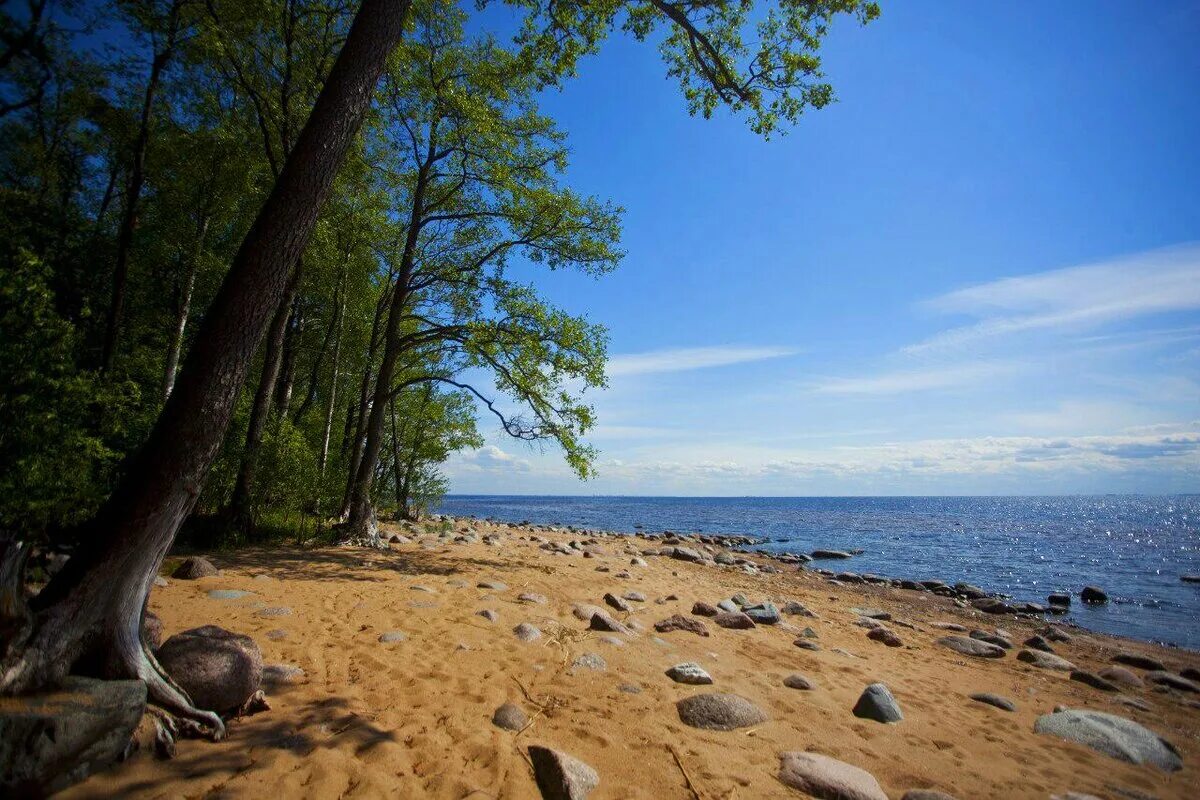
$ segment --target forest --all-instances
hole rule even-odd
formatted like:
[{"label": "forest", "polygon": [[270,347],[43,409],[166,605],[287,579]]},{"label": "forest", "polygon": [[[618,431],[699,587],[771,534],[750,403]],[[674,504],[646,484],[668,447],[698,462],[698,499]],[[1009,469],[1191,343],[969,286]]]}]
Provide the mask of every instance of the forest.
[{"label": "forest", "polygon": [[[70,670],[145,679],[154,703],[221,732],[221,720],[192,706],[138,643],[137,625],[153,575],[179,537],[202,547],[230,547],[274,537],[379,544],[378,516],[418,518],[448,489],[439,467],[450,453],[482,444],[481,429],[496,425],[514,439],[556,446],[580,478],[591,476],[596,453],[585,438],[594,416],[587,397],[605,385],[606,330],[545,301],[534,282],[514,277],[514,265],[603,276],[621,262],[619,200],[591,196],[568,181],[569,141],[538,105],[545,91],[566,90],[578,66],[610,36],[628,36],[657,48],[688,113],[738,115],[761,136],[777,135],[804,112],[834,100],[817,51],[836,16],[864,24],[879,15],[876,4],[857,0],[786,0],[764,3],[693,0],[513,0],[462,5],[446,0],[29,0],[4,4],[0,25],[0,521],[4,585],[0,692],[50,686]],[[28,604],[17,589],[32,545],[48,543],[72,553],[67,566]]]}]

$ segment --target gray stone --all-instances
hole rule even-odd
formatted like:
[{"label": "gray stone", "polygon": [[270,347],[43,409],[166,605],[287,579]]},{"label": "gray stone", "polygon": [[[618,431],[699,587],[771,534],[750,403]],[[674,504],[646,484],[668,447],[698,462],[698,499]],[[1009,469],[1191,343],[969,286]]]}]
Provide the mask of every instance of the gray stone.
[{"label": "gray stone", "polygon": [[603,598],[604,602],[616,610],[623,612],[628,612],[632,610],[626,601],[612,593],[606,593]]},{"label": "gray stone", "polygon": [[824,755],[804,752],[788,752],[781,755],[779,780],[785,784],[819,800],[888,800],[887,796],[871,774],[857,767]]},{"label": "gray stone", "polygon": [[153,581],[154,586],[162,588],[169,586],[169,580],[161,575],[156,575]]},{"label": "gray stone", "polygon": [[1075,665],[1071,662],[1054,654],[1036,650],[1022,649],[1017,656],[1018,660],[1038,668],[1062,671],[1070,671],[1076,669]]},{"label": "gray stone", "polygon": [[1117,666],[1111,666],[1103,669],[1099,672],[1099,676],[1112,683],[1129,688],[1142,688],[1144,684],[1143,680],[1133,672],[1123,667]]},{"label": "gray stone", "polygon": [[967,637],[952,635],[938,639],[936,643],[962,654],[982,658],[1003,658],[1005,654],[1005,649],[992,644]]},{"label": "gray stone", "polygon": [[281,641],[288,638],[288,634],[286,630],[278,629],[272,629],[274,630],[267,631],[265,635],[269,640],[276,641]]},{"label": "gray stone", "polygon": [[484,581],[477,583],[477,588],[496,591],[506,591],[508,588],[507,584],[499,581]]},{"label": "gray stone", "polygon": [[864,691],[853,708],[853,712],[856,717],[870,719],[883,723],[892,723],[901,721],[903,717],[900,707],[887,686],[881,683],[875,683],[868,686]]},{"label": "gray stone", "polygon": [[510,703],[505,703],[496,709],[492,718],[492,723],[500,728],[511,731],[520,731],[530,722],[526,713],[517,705]]},{"label": "gray stone", "polygon": [[709,693],[691,696],[678,701],[676,705],[680,720],[691,727],[724,731],[756,725],[766,721],[768,717],[762,710],[748,700],[737,695],[724,693]]},{"label": "gray stone", "polygon": [[187,693],[196,707],[224,715],[236,712],[260,689],[263,669],[261,651],[251,637],[210,625],[192,629],[176,634],[165,641],[156,654],[159,664]]},{"label": "gray stone", "polygon": [[789,615],[795,615],[809,617],[816,617],[815,613],[810,610],[802,604],[796,601],[789,601],[782,606],[782,613]]},{"label": "gray stone", "polygon": [[1070,672],[1070,679],[1103,691],[1116,692],[1120,691],[1120,687],[1113,683],[1097,675],[1087,671],[1077,669]]},{"label": "gray stone", "polygon": [[584,653],[577,657],[572,663],[572,668],[579,669],[584,669],[596,671],[605,671],[607,668],[607,663],[603,657],[594,653]]},{"label": "gray stone", "polygon": [[382,633],[378,638],[378,641],[382,643],[392,643],[405,641],[408,637],[404,632],[395,630]]},{"label": "gray stone", "polygon": [[714,623],[721,627],[729,629],[750,629],[756,627],[754,620],[744,613],[739,611],[737,612],[723,612],[712,618]]},{"label": "gray stone", "polygon": [[513,633],[519,640],[528,642],[540,638],[541,634],[540,630],[534,626],[526,622],[522,622],[513,629]]},{"label": "gray stone", "polygon": [[590,621],[595,614],[599,613],[604,615],[608,614],[607,610],[600,606],[588,604],[578,603],[572,607],[572,614],[578,619],[584,621]]},{"label": "gray stone", "polygon": [[819,549],[811,552],[810,557],[813,559],[847,559],[851,557],[850,553],[844,551]]},{"label": "gray stone", "polygon": [[602,611],[598,611],[592,615],[589,625],[589,629],[598,631],[618,633],[633,635],[627,626],[611,617],[607,612]]},{"label": "gray stone", "polygon": [[1136,653],[1119,653],[1111,659],[1114,663],[1122,664],[1140,669],[1154,671],[1154,670],[1165,671],[1166,669],[1165,665],[1156,659]]},{"label": "gray stone", "polygon": [[821,648],[817,643],[803,637],[793,640],[793,645],[802,649],[810,651],[819,651]]},{"label": "gray stone", "polygon": [[755,623],[759,625],[775,625],[781,620],[780,611],[772,602],[765,602],[760,604],[743,607],[742,611],[747,616]]},{"label": "gray stone", "polygon": [[1193,693],[1200,692],[1200,685],[1181,676],[1164,670],[1154,670],[1146,673],[1144,677],[1147,682],[1184,692]]},{"label": "gray stone", "polygon": [[517,599],[521,602],[533,604],[538,604],[542,605],[547,604],[548,600],[544,595],[532,592],[527,592],[519,594]]},{"label": "gray stone", "polygon": [[784,678],[783,683],[786,687],[799,690],[811,690],[816,687],[809,679],[802,675],[797,673],[793,673]]},{"label": "gray stone", "polygon": [[1034,649],[1050,653],[1054,652],[1052,647],[1046,639],[1039,635],[1034,635],[1027,639],[1023,643],[1026,648]]},{"label": "gray stone", "polygon": [[1116,759],[1135,764],[1151,764],[1165,771],[1176,771],[1182,768],[1182,760],[1175,747],[1152,731],[1133,721],[1107,713],[1085,710],[1064,710],[1039,717],[1034,726],[1035,733],[1052,735],[1084,745]]},{"label": "gray stone", "polygon": [[903,646],[903,640],[893,631],[883,626],[868,630],[867,638],[880,642],[889,647],[899,647]]},{"label": "gray stone", "polygon": [[208,595],[211,599],[224,600],[238,599],[255,594],[253,592],[234,589],[213,589],[208,592]]},{"label": "gray stone", "polygon": [[263,666],[262,684],[270,688],[274,688],[299,682],[305,675],[304,671],[299,666],[284,664],[272,664]]},{"label": "gray stone", "polygon": [[645,603],[646,601],[646,597],[643,593],[631,590],[623,593],[622,598],[629,601]]},{"label": "gray stone", "polygon": [[499,614],[495,611],[491,609],[484,609],[476,612],[476,616],[479,616],[491,622],[496,622],[499,618]]},{"label": "gray stone", "polygon": [[171,577],[178,579],[190,580],[219,575],[220,571],[209,561],[205,558],[197,556],[186,558],[172,573]]},{"label": "gray stone", "polygon": [[1100,588],[1095,586],[1085,586],[1080,592],[1080,597],[1083,602],[1089,604],[1103,604],[1107,603],[1109,599],[1107,593]]},{"label": "gray stone", "polygon": [[729,599],[718,601],[717,607],[720,611],[728,613],[740,613],[740,608],[736,603]]},{"label": "gray stone", "polygon": [[694,685],[707,685],[713,683],[713,679],[700,665],[693,662],[685,662],[673,666],[666,670],[666,675],[679,683]]},{"label": "gray stone", "polygon": [[1007,650],[1012,649],[1013,645],[1012,641],[1007,637],[999,634],[981,630],[972,630],[969,635],[971,638],[992,644]]},{"label": "gray stone", "polygon": [[654,623],[654,629],[660,633],[676,631],[684,631],[691,632],[703,637],[708,637],[709,633],[706,627],[701,621],[676,614]]},{"label": "gray stone", "polygon": [[851,613],[857,614],[859,616],[882,621],[889,621],[893,618],[891,614],[881,609],[869,607],[865,608],[854,607],[850,609]]},{"label": "gray stone", "polygon": [[58,690],[9,698],[0,712],[0,795],[12,797],[42,797],[50,795],[105,769],[122,757],[146,708],[146,685],[139,680],[105,681],[69,676]]},{"label": "gray stone", "polygon": [[595,770],[583,762],[563,752],[532,744],[527,751],[533,766],[535,779],[542,796],[543,800],[583,800],[599,783],[599,777]]},{"label": "gray stone", "polygon": [[263,608],[255,612],[255,616],[264,617],[270,617],[289,616],[293,613],[290,607],[269,607]]},{"label": "gray stone", "polygon": [[991,693],[982,692],[969,694],[970,699],[1010,712],[1016,712],[1016,705],[1009,699],[999,695]]}]

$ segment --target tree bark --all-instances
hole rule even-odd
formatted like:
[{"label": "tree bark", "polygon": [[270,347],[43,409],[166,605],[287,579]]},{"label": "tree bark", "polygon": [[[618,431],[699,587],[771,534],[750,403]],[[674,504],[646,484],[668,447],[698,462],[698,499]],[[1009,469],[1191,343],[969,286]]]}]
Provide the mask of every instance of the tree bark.
[{"label": "tree bark", "polygon": [[217,737],[224,734],[223,724],[214,713],[194,708],[186,693],[173,684],[140,641],[140,622],[149,588],[184,519],[190,513],[225,434],[236,399],[271,316],[285,293],[290,271],[305,246],[337,172],[360,127],[389,54],[402,37],[410,6],[406,0],[364,0],[342,49],[288,160],[241,246],[203,322],[174,389],[149,436],[91,525],[79,550],[36,598],[34,630],[19,642],[12,643],[0,666],[0,693],[19,693],[59,683],[82,656],[104,677],[136,677],[146,681],[152,702],[212,727]]},{"label": "tree bark", "polygon": [[182,347],[198,270],[210,222],[210,217],[206,211],[202,216],[197,234],[196,244],[183,282],[179,289],[176,310],[176,316],[164,368],[163,395],[164,402],[171,394],[176,379]]}]

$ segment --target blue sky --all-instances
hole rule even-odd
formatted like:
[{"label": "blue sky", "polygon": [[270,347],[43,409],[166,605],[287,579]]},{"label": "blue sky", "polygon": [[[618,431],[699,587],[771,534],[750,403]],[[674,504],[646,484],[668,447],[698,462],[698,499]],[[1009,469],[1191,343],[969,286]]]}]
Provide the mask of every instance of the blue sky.
[{"label": "blue sky", "polygon": [[545,96],[544,107],[571,136],[570,185],[625,206],[622,267],[601,279],[539,272],[534,279],[550,301],[609,326],[611,337],[610,387],[591,396],[598,414],[599,477],[585,484],[573,478],[558,453],[512,442],[484,418],[487,446],[454,456],[445,468],[457,493],[749,495],[971,494],[1200,491],[1200,47],[1200,4],[1193,2],[959,3],[885,2],[883,18],[865,28],[836,26],[823,52],[840,102],[806,116],[786,135],[762,142],[738,119],[691,119],[651,46],[613,37],[563,90]]}]

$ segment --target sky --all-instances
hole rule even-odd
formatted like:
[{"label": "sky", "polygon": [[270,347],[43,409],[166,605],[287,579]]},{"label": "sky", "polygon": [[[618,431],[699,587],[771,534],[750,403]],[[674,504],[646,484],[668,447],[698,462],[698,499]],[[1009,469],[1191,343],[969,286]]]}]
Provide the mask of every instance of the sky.
[{"label": "sky", "polygon": [[822,53],[839,102],[806,115],[785,135],[763,141],[730,115],[692,119],[652,46],[614,36],[562,90],[546,94],[542,105],[568,133],[572,156],[566,184],[624,206],[622,265],[602,278],[529,270],[528,277],[551,302],[609,327],[609,388],[588,394],[599,421],[587,439],[599,449],[596,479],[576,480],[557,449],[517,443],[482,416],[485,447],[453,455],[445,468],[453,494],[838,495],[1169,493],[1200,491],[1200,46],[1200,2],[973,3],[891,0],[879,20],[862,29],[849,21],[834,27]]}]

